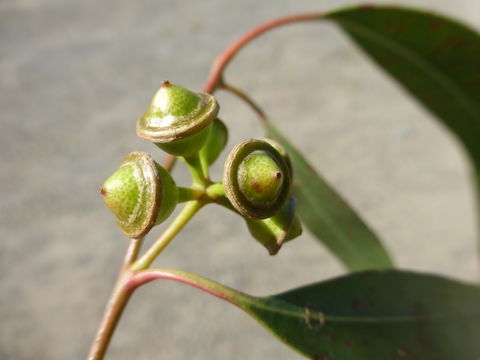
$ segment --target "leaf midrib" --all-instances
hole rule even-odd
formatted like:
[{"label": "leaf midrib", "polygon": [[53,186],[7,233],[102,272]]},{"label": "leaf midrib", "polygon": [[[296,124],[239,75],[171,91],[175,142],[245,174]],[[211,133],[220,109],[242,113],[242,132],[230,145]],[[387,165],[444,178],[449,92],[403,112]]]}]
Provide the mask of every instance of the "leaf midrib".
[{"label": "leaf midrib", "polygon": [[[323,317],[326,323],[345,323],[368,324],[410,323],[428,320],[442,320],[453,319],[463,317],[480,317],[480,310],[476,311],[460,311],[438,312],[430,313],[426,315],[398,315],[372,316],[352,316],[328,315],[323,312],[314,311],[314,313]],[[268,298],[252,298],[247,307],[251,310],[254,307],[274,313],[301,319],[306,319],[306,314],[305,309],[297,305],[275,297]],[[279,303],[279,306],[273,306],[264,302],[271,300]],[[280,304],[284,304],[289,308],[282,308]]]}]

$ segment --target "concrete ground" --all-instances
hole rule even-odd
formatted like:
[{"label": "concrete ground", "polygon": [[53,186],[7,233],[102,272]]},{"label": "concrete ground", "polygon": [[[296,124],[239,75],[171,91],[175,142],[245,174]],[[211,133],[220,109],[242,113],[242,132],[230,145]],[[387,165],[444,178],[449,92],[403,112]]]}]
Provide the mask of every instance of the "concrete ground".
[{"label": "concrete ground", "polygon": [[[353,2],[320,0],[168,1],[119,1],[2,0],[0,9],[0,360],[50,360],[84,358],[107,299],[127,244],[96,191],[127,153],[136,149],[151,152],[160,162],[163,156],[158,149],[135,136],[135,122],[164,78],[200,90],[214,56],[246,30],[263,21],[288,13],[329,10]],[[323,23],[291,26],[261,38],[245,50],[228,70],[228,79],[253,95],[278,125],[369,222],[382,237],[400,267],[443,274],[466,280],[478,280],[475,238],[474,206],[467,161],[455,140],[426,112],[364,57],[333,24]],[[107,359],[198,359],[301,359],[238,309],[184,285],[161,281],[146,286],[134,296],[113,340]],[[249,237],[243,222],[232,214],[213,207],[204,210],[162,255],[157,264],[193,271],[255,295],[266,295],[345,273],[339,262],[308,234],[286,246],[277,257],[271,257]],[[221,116],[230,125],[230,148],[243,138],[263,135],[251,111],[227,94],[220,93]],[[427,8],[453,16],[480,29],[480,2],[471,0],[441,1],[394,1]],[[174,174],[180,185],[189,184],[185,170],[179,165]],[[213,171],[215,179],[221,178],[221,161]]]}]

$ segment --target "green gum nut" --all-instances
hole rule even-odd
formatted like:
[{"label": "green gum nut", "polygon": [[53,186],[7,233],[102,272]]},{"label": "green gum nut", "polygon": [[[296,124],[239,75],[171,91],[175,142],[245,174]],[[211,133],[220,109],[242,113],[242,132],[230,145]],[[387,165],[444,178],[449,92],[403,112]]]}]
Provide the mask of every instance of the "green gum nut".
[{"label": "green gum nut", "polygon": [[145,236],[153,226],[162,222],[172,213],[178,201],[178,190],[170,174],[153,160],[146,152],[131,152],[122,162],[118,170],[107,179],[100,190],[105,203],[115,216],[118,226],[129,238],[137,238]]},{"label": "green gum nut", "polygon": [[228,130],[225,124],[220,119],[216,118],[212,123],[210,127],[210,132],[206,141],[204,145],[201,149],[199,153],[200,159],[204,167],[208,167],[214,163],[225,147],[228,140]]},{"label": "green gum nut", "polygon": [[246,218],[246,222],[251,235],[267,249],[270,255],[276,255],[284,243],[293,239],[301,235],[302,231],[302,227],[299,219],[295,214],[296,202],[294,198],[290,197],[279,212],[272,217],[262,220],[250,219]]},{"label": "green gum nut", "polygon": [[291,178],[287,163],[276,149],[264,140],[249,139],[242,142],[231,151],[226,160],[223,179],[226,195],[236,210],[246,217],[256,219],[264,219],[273,216],[281,209],[288,197],[291,184]]},{"label": "green gum nut", "polygon": [[211,123],[217,115],[219,110],[218,103],[212,95],[205,93],[196,93],[177,85],[164,81],[152,101],[148,109],[137,122],[136,132],[139,137],[153,142],[163,150],[174,155],[187,157],[199,151],[204,144],[208,137]]}]

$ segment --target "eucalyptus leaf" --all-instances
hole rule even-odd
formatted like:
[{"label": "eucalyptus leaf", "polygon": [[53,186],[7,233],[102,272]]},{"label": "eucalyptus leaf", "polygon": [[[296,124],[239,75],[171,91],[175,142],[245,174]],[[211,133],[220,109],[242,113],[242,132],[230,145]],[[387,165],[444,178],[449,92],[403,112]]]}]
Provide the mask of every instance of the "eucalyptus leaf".
[{"label": "eucalyptus leaf", "polygon": [[405,90],[434,114],[461,142],[470,156],[474,167],[473,176],[480,205],[480,36],[477,31],[456,21],[436,14],[410,9],[379,6],[364,6],[331,12],[324,17],[339,25],[378,65],[395,79]]},{"label": "eucalyptus leaf", "polygon": [[440,360],[478,360],[480,353],[480,287],[437,276],[397,270],[369,271],[354,273],[328,281],[315,283],[273,296],[259,297],[248,295],[198,275],[178,270],[155,269],[147,276],[174,280],[189,284],[238,306],[257,320],[284,343],[309,358],[319,360],[399,359]]},{"label": "eucalyptus leaf", "polygon": [[447,359],[478,360],[480,353],[480,288],[435,276],[390,270],[385,272],[369,272],[357,273],[322,283],[318,283],[266,298],[258,298],[250,304],[244,304],[245,309],[285,343],[312,359],[356,359]]},{"label": "eucalyptus leaf", "polygon": [[383,269],[392,267],[392,262],[387,252],[376,235],[366,224],[354,210],[314,169],[291,143],[270,123],[266,123],[266,130],[267,136],[272,138],[281,144],[290,156],[294,169],[293,192],[297,200],[297,208],[302,221],[312,234],[337,256],[347,268],[353,271],[369,269]]},{"label": "eucalyptus leaf", "polygon": [[379,6],[364,6],[331,12],[324,17],[333,21],[345,31],[365,53],[395,79],[413,96],[437,116],[452,132],[458,136],[470,153],[476,164],[480,164],[480,38],[476,31],[456,21],[432,13],[403,8]]}]

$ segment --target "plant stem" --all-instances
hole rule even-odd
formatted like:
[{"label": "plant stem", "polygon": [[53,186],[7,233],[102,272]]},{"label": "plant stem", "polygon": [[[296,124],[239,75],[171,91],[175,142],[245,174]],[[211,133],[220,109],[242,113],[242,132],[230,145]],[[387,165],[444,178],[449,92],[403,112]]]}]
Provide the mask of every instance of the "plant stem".
[{"label": "plant stem", "polygon": [[202,165],[198,153],[191,156],[183,158],[188,167],[192,177],[193,181],[193,185],[205,189],[209,184],[208,173],[208,169],[204,170],[202,169]]},{"label": "plant stem", "polygon": [[179,199],[178,201],[179,203],[191,201],[200,199],[204,194],[204,192],[198,189],[194,188],[178,187]]},{"label": "plant stem", "polygon": [[248,105],[252,108],[252,109],[258,116],[262,123],[266,123],[268,122],[267,117],[265,113],[260,107],[258,104],[257,104],[244,92],[230,84],[224,83],[222,85],[222,89],[228,91],[242,100]]},{"label": "plant stem", "polygon": [[214,201],[218,198],[220,197],[224,197],[225,195],[225,189],[223,185],[223,183],[219,182],[218,183],[214,183],[209,186],[206,190],[206,194],[208,198]]},{"label": "plant stem", "polygon": [[322,15],[318,13],[310,13],[308,14],[299,14],[278,18],[265,23],[258,26],[246,33],[233,43],[223,52],[215,60],[205,84],[203,91],[209,93],[213,93],[217,88],[221,86],[223,73],[230,62],[244,46],[256,38],[272,29],[288,24],[315,20],[319,19]]},{"label": "plant stem", "polygon": [[167,171],[171,172],[173,169],[177,159],[174,155],[168,154],[164,161],[163,166]]},{"label": "plant stem", "polygon": [[128,283],[128,272],[122,270],[112,292],[99,327],[97,331],[86,360],[99,360],[103,359],[115,329],[126,305],[134,289],[130,289],[126,286]]},{"label": "plant stem", "polygon": [[128,268],[137,258],[144,239],[143,236],[142,238],[132,239],[134,238],[130,239],[130,241],[129,246],[125,255],[122,269],[124,270]]},{"label": "plant stem", "polygon": [[131,271],[139,271],[148,268],[150,265],[160,253],[189,221],[204,205],[205,203],[199,200],[195,200],[186,203],[186,204],[182,210],[170,225],[145,254],[133,264],[130,268]]},{"label": "plant stem", "polygon": [[128,287],[132,290],[151,281],[158,279],[168,279],[184,283],[193,286],[238,306],[240,302],[252,302],[253,297],[241,292],[194,273],[172,269],[149,269],[135,273],[130,279]]}]

